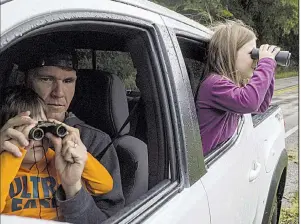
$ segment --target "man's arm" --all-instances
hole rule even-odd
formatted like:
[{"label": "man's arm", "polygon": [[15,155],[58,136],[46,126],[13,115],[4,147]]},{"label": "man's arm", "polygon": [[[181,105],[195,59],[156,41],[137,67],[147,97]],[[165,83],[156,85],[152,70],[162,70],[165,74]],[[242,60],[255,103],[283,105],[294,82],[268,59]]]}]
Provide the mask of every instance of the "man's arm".
[{"label": "man's arm", "polygon": [[64,218],[63,222],[64,221],[72,223],[86,224],[95,223],[100,223],[109,217],[99,209],[95,203],[91,195],[82,187],[77,193],[74,197],[67,199],[64,191],[61,185],[60,185],[56,193],[56,197],[60,211]]},{"label": "man's arm", "polygon": [[[111,192],[98,196],[93,197],[83,188],[72,198],[65,200],[64,190],[60,187],[57,192],[57,199],[61,210],[67,222],[84,224],[85,223],[99,223],[104,220],[113,215],[124,207],[125,202],[122,190],[119,163],[116,151],[113,145],[111,146],[100,161],[103,166],[108,170],[113,179],[113,188]],[[81,138],[87,149],[96,158],[111,141],[110,137],[106,134],[96,129],[79,125],[81,126],[74,126],[79,129],[81,134]]]}]

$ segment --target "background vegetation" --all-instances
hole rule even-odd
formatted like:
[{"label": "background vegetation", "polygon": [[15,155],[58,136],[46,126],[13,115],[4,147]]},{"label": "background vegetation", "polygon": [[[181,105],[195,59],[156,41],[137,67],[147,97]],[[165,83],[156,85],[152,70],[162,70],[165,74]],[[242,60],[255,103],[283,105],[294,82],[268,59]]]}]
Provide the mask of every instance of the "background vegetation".
[{"label": "background vegetation", "polygon": [[280,46],[282,50],[289,50],[292,54],[291,67],[278,70],[279,73],[286,73],[291,71],[298,72],[299,52],[299,36],[298,13],[298,0],[153,0],[153,2],[157,3],[186,16],[204,25],[210,25],[217,21],[223,21],[227,19],[238,19],[253,27],[258,37],[258,46],[266,43]]}]

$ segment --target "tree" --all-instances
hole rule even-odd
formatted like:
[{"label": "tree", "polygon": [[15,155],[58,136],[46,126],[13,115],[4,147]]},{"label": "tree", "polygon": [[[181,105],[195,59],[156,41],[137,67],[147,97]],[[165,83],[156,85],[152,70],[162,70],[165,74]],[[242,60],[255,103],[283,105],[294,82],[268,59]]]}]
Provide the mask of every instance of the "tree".
[{"label": "tree", "polygon": [[205,0],[201,1],[191,0],[183,0],[171,1],[167,4],[166,5],[166,1],[156,0],[155,2],[159,4],[163,5],[171,9],[200,23],[204,25],[209,25],[216,21],[223,19],[228,19],[233,18],[233,14],[229,11],[222,5],[220,0]]},{"label": "tree", "polygon": [[274,44],[279,46],[283,49],[288,50],[292,53],[292,58],[295,62],[299,62],[299,58],[298,45],[299,47],[298,36],[299,32],[298,27],[298,4],[297,0],[257,0],[247,1],[227,0],[232,3],[230,4],[229,9],[233,14],[237,18],[239,18],[246,23],[251,26],[257,31],[258,37],[258,41],[259,45],[265,43]]},{"label": "tree", "polygon": [[163,5],[192,19],[204,25],[209,25],[216,21],[222,21],[226,19],[238,19],[254,28],[258,36],[258,45],[265,43],[277,45],[283,49],[288,50],[292,53],[292,60],[297,64],[299,60],[299,44],[298,37],[299,33],[298,24],[298,0],[210,0],[204,0],[200,1],[194,0],[155,0],[156,3]]}]

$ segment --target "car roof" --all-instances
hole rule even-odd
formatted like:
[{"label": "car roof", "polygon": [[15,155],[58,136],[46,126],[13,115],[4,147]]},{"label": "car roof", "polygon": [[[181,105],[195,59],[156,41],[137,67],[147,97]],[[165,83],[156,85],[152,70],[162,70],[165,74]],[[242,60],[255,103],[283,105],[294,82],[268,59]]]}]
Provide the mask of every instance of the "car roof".
[{"label": "car roof", "polygon": [[[202,25],[191,19],[167,8],[155,3],[151,2],[147,0],[109,0],[109,1],[122,3],[123,4],[129,5],[149,11],[160,15],[166,17],[170,18],[185,24],[191,26],[204,32],[208,34],[212,34],[212,31],[203,25]],[[19,2],[24,0],[1,0],[0,1],[0,5],[8,5],[13,2],[13,3],[17,3],[19,1]],[[92,4],[99,2],[98,0],[85,0],[85,3],[94,3]],[[36,5],[35,1],[31,1],[29,0],[25,3],[30,4],[31,2]],[[68,4],[72,5],[72,1],[71,0]],[[54,0],[53,4],[57,4],[55,2]],[[74,1],[78,3],[80,1]],[[64,9],[63,5],[61,5],[63,8],[61,9]],[[105,4],[104,1],[103,4]]]},{"label": "car roof", "polygon": [[212,32],[210,29],[191,19],[167,8],[155,3],[151,2],[147,0],[112,0],[114,1],[123,3],[135,6],[136,7],[145,9],[153,12],[170,18],[184,23],[199,29],[206,33],[211,34]]}]

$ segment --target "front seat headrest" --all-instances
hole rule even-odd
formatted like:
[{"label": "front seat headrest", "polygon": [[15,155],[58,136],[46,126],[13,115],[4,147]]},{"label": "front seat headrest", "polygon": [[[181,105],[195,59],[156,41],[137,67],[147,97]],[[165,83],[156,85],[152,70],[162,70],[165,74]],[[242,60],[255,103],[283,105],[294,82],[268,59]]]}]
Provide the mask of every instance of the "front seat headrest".
[{"label": "front seat headrest", "polygon": [[[79,70],[77,73],[78,78],[76,84],[76,88],[74,97],[70,106],[70,111],[88,124],[103,131],[112,137],[116,135],[128,117],[129,113],[126,92],[124,85],[118,76],[106,72],[95,70]],[[128,134],[130,129],[130,124],[127,125],[120,134],[123,135]]]}]

